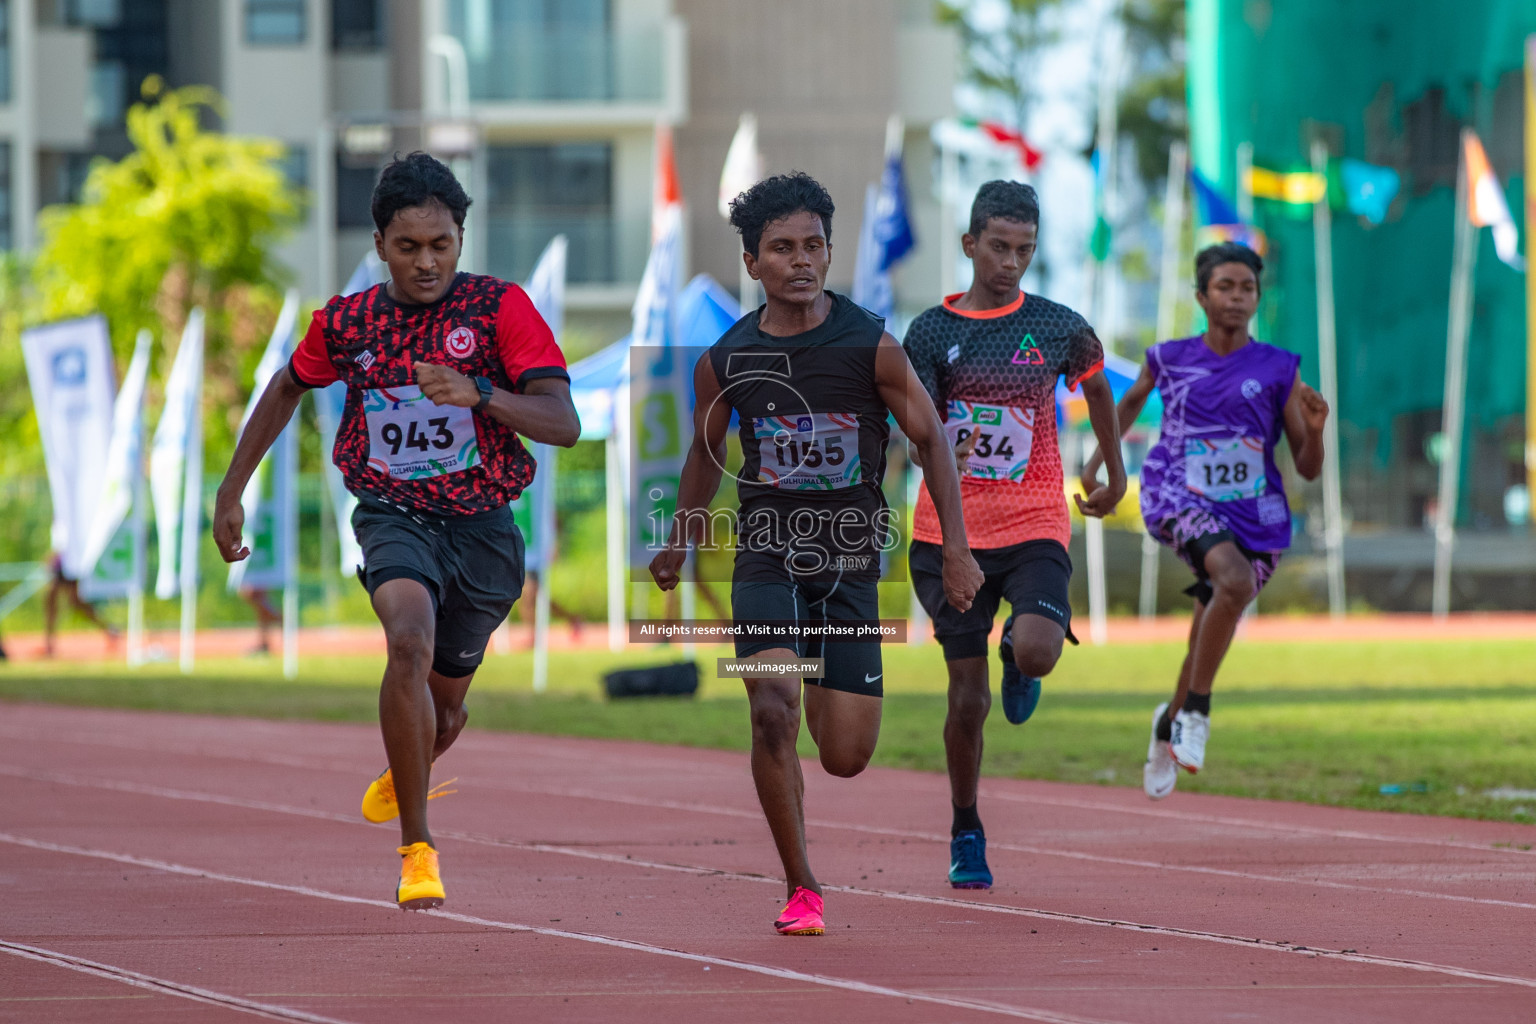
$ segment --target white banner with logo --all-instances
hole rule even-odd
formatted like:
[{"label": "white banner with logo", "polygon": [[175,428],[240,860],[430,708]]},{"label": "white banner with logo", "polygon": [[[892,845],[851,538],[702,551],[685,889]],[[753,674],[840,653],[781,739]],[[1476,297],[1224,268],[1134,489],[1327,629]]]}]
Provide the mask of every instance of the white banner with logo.
[{"label": "white banner with logo", "polygon": [[110,443],[106,453],[104,477],[87,534],[82,564],[85,574],[81,581],[81,594],[89,599],[127,596],[133,585],[134,533],[128,519],[143,472],[143,407],[153,340],[149,330],[139,331],[133,355],[114,404]]},{"label": "white banner with logo", "polygon": [[690,367],[684,365],[685,354],[675,345],[674,319],[680,268],[681,209],[673,204],[658,215],[659,232],[651,252],[634,305],[630,371],[631,388],[626,426],[630,429],[630,471],[631,503],[629,554],[631,570],[643,571],[667,537],[676,507],[677,492],[689,434],[687,428]]},{"label": "white banner with logo", "polygon": [[[292,585],[284,568],[290,564],[286,557],[289,546],[296,542],[287,528],[290,518],[284,512],[295,498],[298,422],[291,420],[248,482],[241,496],[245,519],[244,541],[251,551],[248,558],[230,564],[228,588],[235,591],[242,586],[263,590],[282,588]],[[268,344],[253,376],[253,389],[240,425],[242,435],[259,401],[274,375],[284,370],[293,350],[299,311],[299,292],[289,290]]]},{"label": "white banner with logo", "polygon": [[52,550],[62,558],[63,571],[68,577],[78,579],[86,569],[85,555],[89,529],[105,472],[115,394],[114,370],[107,323],[102,316],[94,316],[52,324],[24,331],[21,340],[44,449],[53,508],[51,538]]},{"label": "white banner with logo", "polygon": [[202,309],[194,309],[188,318],[165,389],[165,404],[153,441],[150,462],[150,483],[157,527],[159,558],[155,593],[162,600],[178,595],[183,529],[196,533],[200,528],[200,516],[193,515],[190,522],[183,522],[187,510],[201,509],[200,495],[187,493],[188,482],[200,489],[202,448],[201,439],[204,322]]}]

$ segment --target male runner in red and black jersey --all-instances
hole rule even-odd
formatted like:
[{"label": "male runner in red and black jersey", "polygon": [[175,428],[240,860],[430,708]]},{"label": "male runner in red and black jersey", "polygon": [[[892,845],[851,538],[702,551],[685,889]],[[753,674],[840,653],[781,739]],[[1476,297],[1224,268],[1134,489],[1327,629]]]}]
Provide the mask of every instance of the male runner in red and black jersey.
[{"label": "male runner in red and black jersey", "polygon": [[218,494],[212,532],[226,561],[243,559],[241,494],[252,473],[309,388],[345,381],[347,396],[333,457],[359,502],[352,521],[366,563],[359,574],[387,635],[388,659],[380,694],[380,720],[389,767],[368,789],[362,811],[373,822],[400,815],[402,865],[396,900],[403,909],[427,909],[444,903],[438,858],[426,821],[430,768],[465,725],[464,697],[492,633],[510,612],[523,583],[523,543],[508,505],[534,477],[535,462],[518,437],[570,447],[580,435],[563,356],[548,327],[520,287],[494,278],[456,273],[469,199],[446,165],[418,151],[385,167],[371,199],[377,253],[389,267],[390,281],[362,292],[334,298],[317,313],[285,372],[273,376],[241,437]]},{"label": "male runner in red and black jersey", "polygon": [[[681,477],[672,535],[650,569],[662,590],[673,589],[690,544],[698,541],[723,473],[731,412],[738,413],[744,465],[737,478],[740,504],[732,596],[737,658],[753,663],[745,681],[751,709],[753,779],[785,870],[789,899],[774,926],[783,935],[823,934],[822,893],[807,860],[803,811],[803,778],[796,749],[802,698],[801,658],[822,658],[823,676],[804,678],[805,717],[826,771],[851,778],[866,767],[879,737],[883,672],[878,638],[834,643],[823,635],[807,643],[805,631],[876,622],[881,541],[891,535],[882,490],[889,415],[938,469],[931,475],[937,520],[942,525],[941,590],[958,609],[968,608],[982,577],[966,545],[958,481],[940,422],[904,354],[877,317],[823,287],[830,264],[832,200],[820,184],[801,172],[762,180],[731,203],[731,222],[742,234],[746,268],[764,287],[767,303],[740,319],[695,365],[695,433]],[[774,674],[774,662],[795,670]]]},{"label": "male runner in red and black jersey", "polygon": [[986,654],[993,617],[1003,598],[1011,604],[1001,643],[1003,708],[1010,723],[1023,723],[1035,709],[1042,678],[1053,669],[1070,634],[1070,523],[1056,432],[1056,380],[1064,376],[1070,388],[1082,387],[1093,428],[1109,458],[1108,483],[1077,502],[1084,515],[1104,516],[1113,510],[1127,486],[1117,443],[1114,398],[1103,373],[1103,348],[1089,324],[1069,307],[1019,291],[1019,283],[1035,252],[1040,214],[1034,188],[1013,181],[990,181],[977,192],[962,247],[975,266],[972,286],[915,318],[904,342],[917,374],[943,416],[960,476],[967,537],[986,579],[970,610],[959,611],[944,600],[939,571],[938,524],[925,479],[916,507],[910,556],[911,580],[944,651],[949,677],[949,702],[944,734],[953,805],[950,881],[955,888],[989,888],[993,880],[985,858],[985,835],[976,807],[985,720],[991,704]]}]

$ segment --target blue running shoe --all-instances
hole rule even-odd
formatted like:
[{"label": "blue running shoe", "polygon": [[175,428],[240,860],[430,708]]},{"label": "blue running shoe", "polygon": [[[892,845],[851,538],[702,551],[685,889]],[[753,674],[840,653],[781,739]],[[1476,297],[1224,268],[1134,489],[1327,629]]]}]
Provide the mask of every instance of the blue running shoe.
[{"label": "blue running shoe", "polygon": [[951,886],[956,889],[990,889],[993,879],[985,858],[985,837],[981,831],[972,830],[959,833],[951,840],[951,863],[948,876]]},{"label": "blue running shoe", "polygon": [[1039,701],[1041,690],[1041,682],[1039,678],[1024,676],[1018,668],[1014,658],[1012,631],[1014,619],[1011,615],[1005,620],[999,651],[1002,667],[1001,695],[1004,714],[1009,723],[1017,725],[1027,721],[1033,714]]}]

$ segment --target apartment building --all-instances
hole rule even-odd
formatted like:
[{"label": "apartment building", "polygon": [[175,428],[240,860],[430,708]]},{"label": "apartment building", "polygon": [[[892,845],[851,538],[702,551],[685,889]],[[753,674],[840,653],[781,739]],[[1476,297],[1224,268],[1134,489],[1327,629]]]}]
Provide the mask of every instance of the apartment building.
[{"label": "apartment building", "polygon": [[[827,183],[839,205],[833,287],[848,287],[866,183],[878,179],[887,116],[906,118],[909,172],[920,240],[935,239],[939,229],[927,133],[932,120],[950,113],[958,56],[953,38],[932,23],[924,0],[107,0],[0,0],[0,247],[27,249],[36,243],[36,212],[45,204],[76,199],[92,158],[126,153],[123,115],[150,73],[174,85],[211,84],[226,98],[225,130],[274,137],[289,147],[285,170],[309,195],[305,223],[279,254],[308,295],[330,294],[372,244],[367,200],[379,165],[394,152],[424,147],[453,162],[475,200],[467,230],[466,266],[514,279],[526,276],[549,237],[568,236],[571,322],[601,334],[622,327],[648,251],[654,126],[672,123],[686,201],[689,263],[734,288],[740,250],[715,208],[719,170],[741,111],[756,112],[768,171],[804,168]],[[902,268],[897,282],[937,280],[935,245],[926,245]],[[925,283],[918,306],[937,288]]]}]

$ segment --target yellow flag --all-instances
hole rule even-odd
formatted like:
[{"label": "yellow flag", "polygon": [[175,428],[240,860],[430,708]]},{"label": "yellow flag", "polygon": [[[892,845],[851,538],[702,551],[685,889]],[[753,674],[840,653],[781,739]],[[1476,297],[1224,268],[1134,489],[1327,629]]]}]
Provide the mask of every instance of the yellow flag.
[{"label": "yellow flag", "polygon": [[1283,173],[1255,166],[1248,169],[1246,185],[1250,194],[1256,198],[1272,199],[1294,204],[1311,204],[1321,201],[1327,194],[1327,182],[1324,175],[1314,172],[1299,172]]}]

